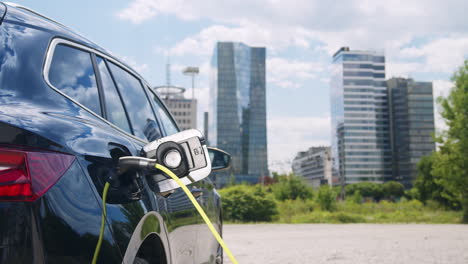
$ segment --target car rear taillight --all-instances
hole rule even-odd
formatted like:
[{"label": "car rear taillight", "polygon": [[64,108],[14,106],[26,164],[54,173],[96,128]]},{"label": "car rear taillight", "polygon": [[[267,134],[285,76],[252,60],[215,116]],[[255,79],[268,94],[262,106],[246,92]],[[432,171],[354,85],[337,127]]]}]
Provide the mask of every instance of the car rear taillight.
[{"label": "car rear taillight", "polygon": [[74,160],[74,156],[62,153],[39,150],[33,150],[18,148],[8,148],[0,147],[0,201],[34,201],[50,189],[66,171],[70,166]]}]

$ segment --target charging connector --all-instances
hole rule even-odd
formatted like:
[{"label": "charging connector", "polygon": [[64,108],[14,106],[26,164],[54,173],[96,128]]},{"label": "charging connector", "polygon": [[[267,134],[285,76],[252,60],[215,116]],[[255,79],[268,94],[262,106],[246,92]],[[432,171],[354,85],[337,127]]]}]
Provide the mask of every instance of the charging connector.
[{"label": "charging connector", "polygon": [[149,170],[154,169],[155,163],[156,165],[156,160],[147,158],[130,156],[126,156],[124,157],[120,157],[119,160],[118,167],[118,171],[119,175],[124,173],[130,170]]}]

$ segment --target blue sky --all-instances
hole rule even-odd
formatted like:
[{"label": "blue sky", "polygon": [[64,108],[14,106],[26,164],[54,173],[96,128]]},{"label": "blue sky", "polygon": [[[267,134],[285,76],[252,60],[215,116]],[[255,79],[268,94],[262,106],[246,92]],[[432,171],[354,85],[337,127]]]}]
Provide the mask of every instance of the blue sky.
[{"label": "blue sky", "polygon": [[[31,8],[68,26],[104,47],[136,69],[154,86],[166,83],[165,65],[169,54],[172,66],[172,84],[189,87],[191,81],[180,73],[184,66],[199,66],[201,71],[196,83],[196,96],[200,103],[200,113],[208,109],[209,79],[209,64],[215,41],[240,41],[253,46],[265,46],[267,50],[267,110],[269,161],[271,170],[290,171],[290,162],[296,152],[315,145],[329,145],[330,135],[329,108],[329,71],[331,56],[340,46],[348,46],[352,49],[371,49],[385,52],[387,60],[387,77],[397,76],[408,77],[423,81],[433,81],[435,95],[446,95],[451,87],[450,76],[468,55],[468,29],[465,13],[468,8],[468,1],[443,1],[423,0],[403,1],[391,0],[381,1],[365,0],[331,1],[307,0],[242,0],[230,1],[208,0],[191,1],[171,0],[53,1],[49,0],[33,1],[24,0],[17,3]],[[444,127],[443,122],[437,117],[436,125],[440,130]],[[199,113],[199,127],[201,118]]]}]

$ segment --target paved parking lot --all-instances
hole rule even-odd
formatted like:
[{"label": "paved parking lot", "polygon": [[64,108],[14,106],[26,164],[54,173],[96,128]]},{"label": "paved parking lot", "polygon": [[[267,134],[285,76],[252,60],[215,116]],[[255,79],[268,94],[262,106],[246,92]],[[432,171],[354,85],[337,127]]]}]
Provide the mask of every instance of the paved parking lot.
[{"label": "paved parking lot", "polygon": [[[468,225],[384,225],[362,224],[337,225],[321,224],[259,224],[257,225],[224,225],[223,237],[240,264],[251,264],[322,263],[358,264],[367,263],[392,264],[396,263],[421,264],[441,263],[456,264],[468,264]],[[225,254],[225,263],[231,263]]]}]

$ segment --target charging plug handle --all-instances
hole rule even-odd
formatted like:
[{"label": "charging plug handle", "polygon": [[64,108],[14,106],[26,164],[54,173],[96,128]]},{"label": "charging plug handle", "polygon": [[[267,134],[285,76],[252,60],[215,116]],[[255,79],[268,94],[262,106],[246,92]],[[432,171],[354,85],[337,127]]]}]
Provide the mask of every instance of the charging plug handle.
[{"label": "charging plug handle", "polygon": [[130,170],[140,170],[145,169],[149,170],[154,169],[156,163],[156,159],[151,159],[140,157],[130,156],[126,156],[124,157],[120,157],[119,160],[118,167],[119,174],[122,174]]}]

